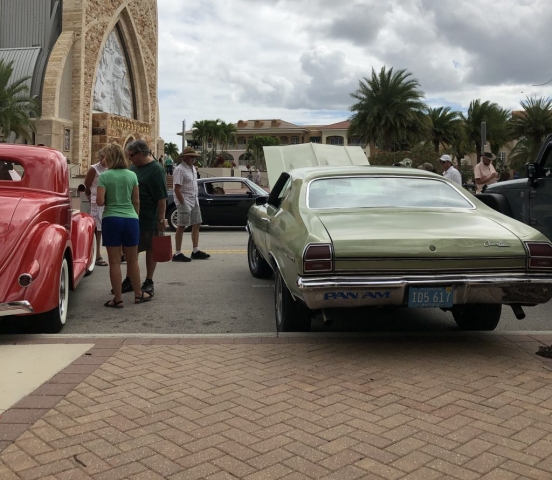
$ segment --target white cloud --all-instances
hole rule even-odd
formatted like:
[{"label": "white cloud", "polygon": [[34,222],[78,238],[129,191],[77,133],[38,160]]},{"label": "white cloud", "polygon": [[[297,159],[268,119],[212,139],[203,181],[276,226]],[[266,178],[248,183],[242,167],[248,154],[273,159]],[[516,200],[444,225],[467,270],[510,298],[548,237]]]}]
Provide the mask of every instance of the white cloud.
[{"label": "white cloud", "polygon": [[408,70],[420,84],[430,106],[450,105],[464,111],[473,99],[491,100],[508,109],[519,109],[519,102],[529,95],[548,96],[552,91],[552,84],[532,88],[552,78],[552,68],[547,60],[552,37],[552,9],[541,0],[359,0],[339,4],[329,0],[205,0],[201,2],[189,0],[159,0],[159,73],[161,136],[180,145],[182,140],[176,134],[186,118],[188,129],[195,120],[219,118],[228,122],[257,118],[279,118],[296,123],[320,124],[340,121],[349,117],[350,93],[358,89],[358,81],[383,67]]}]

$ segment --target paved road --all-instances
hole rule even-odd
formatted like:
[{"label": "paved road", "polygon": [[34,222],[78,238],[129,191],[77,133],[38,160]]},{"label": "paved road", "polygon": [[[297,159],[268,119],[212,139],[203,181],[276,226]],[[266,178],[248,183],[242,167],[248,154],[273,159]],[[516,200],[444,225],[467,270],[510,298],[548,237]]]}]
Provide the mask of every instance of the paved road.
[{"label": "paved road", "polygon": [[[125,308],[116,310],[103,307],[103,303],[111,297],[108,267],[97,267],[91,276],[83,280],[76,292],[71,292],[68,321],[62,332],[68,334],[95,333],[213,334],[230,333],[266,333],[275,331],[273,304],[273,279],[261,280],[253,278],[248,271],[246,253],[247,235],[244,230],[202,230],[200,247],[212,254],[212,259],[181,264],[169,262],[159,265],[155,277],[156,294],[153,302],[134,306],[132,293],[125,294]],[[316,332],[336,332],[359,331],[370,332],[401,331],[455,331],[456,327],[451,314],[433,309],[396,309],[387,311],[349,311],[331,326],[325,326],[319,317],[313,321],[312,330]],[[516,320],[510,308],[505,308],[497,331],[551,331],[551,304],[526,309],[527,317],[523,322]],[[4,322],[0,324],[0,333],[32,332],[32,328],[17,326]],[[189,246],[189,234],[185,234],[185,246]]]}]

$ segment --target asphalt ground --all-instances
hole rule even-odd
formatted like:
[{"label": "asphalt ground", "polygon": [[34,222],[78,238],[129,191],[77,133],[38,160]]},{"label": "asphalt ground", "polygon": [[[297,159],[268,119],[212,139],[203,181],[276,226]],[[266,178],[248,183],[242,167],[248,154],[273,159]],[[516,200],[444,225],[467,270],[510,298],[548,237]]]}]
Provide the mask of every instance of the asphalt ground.
[{"label": "asphalt ground", "polygon": [[[68,318],[61,334],[224,334],[275,333],[273,279],[262,280],[252,277],[247,266],[247,233],[242,229],[203,229],[200,236],[200,248],[212,254],[210,259],[193,261],[189,263],[159,263],[155,275],[155,297],[150,303],[134,305],[132,293],[124,294],[125,308],[118,310],[105,308],[102,304],[111,298],[108,267],[96,267],[92,275],[84,279],[75,292],[71,292]],[[311,331],[319,333],[376,332],[458,332],[451,313],[435,309],[418,309],[396,308],[379,310],[370,309],[344,310],[332,325],[324,325],[321,318],[314,318]],[[550,331],[552,302],[541,306],[525,309],[527,316],[524,320],[517,320],[509,307],[504,307],[497,332]],[[33,317],[21,318],[0,321],[0,333],[35,333]],[[190,254],[190,235],[184,233],[185,254]],[[140,259],[141,271],[145,271],[143,254]]]}]

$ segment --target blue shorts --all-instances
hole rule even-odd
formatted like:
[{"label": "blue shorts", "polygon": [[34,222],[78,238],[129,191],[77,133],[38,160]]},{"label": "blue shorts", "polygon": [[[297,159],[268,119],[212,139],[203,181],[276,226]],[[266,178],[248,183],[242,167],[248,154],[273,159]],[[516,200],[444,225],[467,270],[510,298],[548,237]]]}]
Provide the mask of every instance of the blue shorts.
[{"label": "blue shorts", "polygon": [[103,246],[110,247],[119,247],[117,246],[129,247],[138,246],[140,237],[139,223],[139,219],[116,217],[107,217],[102,219],[102,240]]}]

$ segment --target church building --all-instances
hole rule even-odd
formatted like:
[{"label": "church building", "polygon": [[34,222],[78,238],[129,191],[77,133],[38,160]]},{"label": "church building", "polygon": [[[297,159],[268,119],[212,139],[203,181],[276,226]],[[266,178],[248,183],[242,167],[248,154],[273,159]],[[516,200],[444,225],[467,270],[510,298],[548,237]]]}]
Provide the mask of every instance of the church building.
[{"label": "church building", "polygon": [[72,175],[83,174],[96,159],[98,150],[108,143],[115,142],[123,146],[136,139],[145,139],[156,157],[163,153],[163,143],[159,136],[159,116],[157,92],[158,25],[157,0],[0,0],[0,59],[13,63],[13,78],[30,77],[27,83],[31,94],[38,99],[42,116],[35,121],[36,133],[33,137],[34,144],[43,144],[60,150],[72,165]]}]

